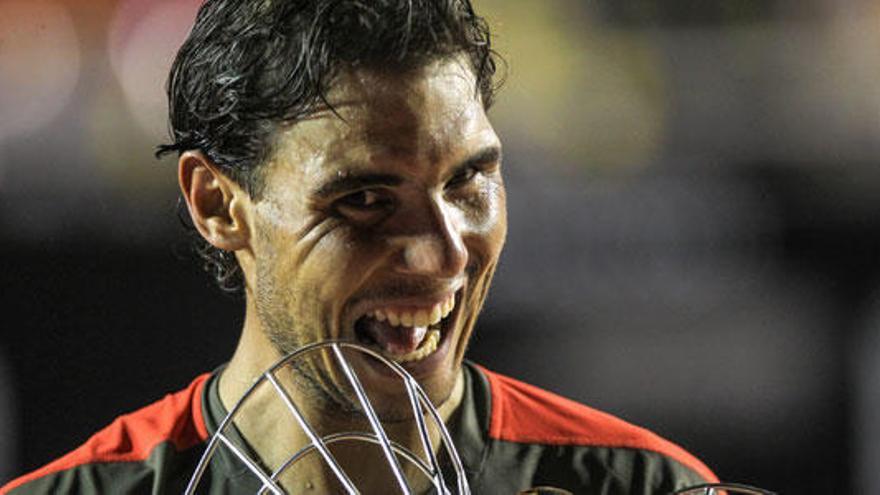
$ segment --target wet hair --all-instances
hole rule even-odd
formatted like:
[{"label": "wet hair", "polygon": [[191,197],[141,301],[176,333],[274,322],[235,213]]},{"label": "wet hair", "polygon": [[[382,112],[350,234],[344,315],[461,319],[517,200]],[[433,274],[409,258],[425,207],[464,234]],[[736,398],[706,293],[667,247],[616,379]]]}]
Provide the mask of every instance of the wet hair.
[{"label": "wet hair", "polygon": [[[469,0],[207,0],[200,8],[193,29],[174,59],[167,84],[171,143],[159,145],[156,155],[197,149],[255,199],[259,199],[264,185],[261,164],[271,157],[274,132],[322,108],[333,108],[325,97],[336,78],[345,71],[361,69],[410,70],[447,57],[464,56],[476,76],[476,91],[488,109],[496,90],[495,76],[497,56],[491,47],[489,29],[484,19],[476,14]],[[191,232],[197,254],[222,291],[241,293],[244,279],[233,253],[214,248],[192,229],[185,212],[180,213]]]}]

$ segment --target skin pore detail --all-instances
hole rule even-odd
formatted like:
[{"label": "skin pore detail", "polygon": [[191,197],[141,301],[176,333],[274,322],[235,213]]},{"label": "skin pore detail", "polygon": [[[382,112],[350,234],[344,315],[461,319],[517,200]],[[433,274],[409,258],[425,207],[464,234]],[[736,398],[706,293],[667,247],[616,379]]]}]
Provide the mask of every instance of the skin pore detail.
[{"label": "skin pore detail", "polygon": [[[342,76],[328,95],[329,101],[346,101],[337,110],[308,118],[278,132],[273,156],[264,166],[265,185],[259,198],[246,203],[251,230],[249,250],[253,258],[242,263],[246,284],[246,316],[241,342],[220,380],[221,400],[230,408],[247,385],[278,358],[306,344],[329,339],[356,340],[398,360],[417,379],[446,421],[461,401],[462,360],[506,236],[505,194],[500,170],[501,146],[475,90],[475,80],[467,65],[452,57],[400,75],[362,70]],[[343,431],[365,427],[348,393],[349,385],[328,351],[302,360],[283,379],[294,399],[316,423],[319,431]],[[352,355],[350,361],[368,390],[378,414],[391,425],[398,440],[419,449],[412,413],[403,388],[364,356]],[[290,443],[306,442],[282,404],[267,399],[260,412],[236,424],[246,439],[269,465],[290,453]],[[340,458],[351,459],[353,472],[368,473],[373,467],[357,462],[365,456],[356,448],[340,449]],[[320,461],[309,469],[315,486],[326,486]],[[416,330],[414,318],[424,322],[432,313],[430,329]],[[385,483],[381,476],[366,483]]]}]

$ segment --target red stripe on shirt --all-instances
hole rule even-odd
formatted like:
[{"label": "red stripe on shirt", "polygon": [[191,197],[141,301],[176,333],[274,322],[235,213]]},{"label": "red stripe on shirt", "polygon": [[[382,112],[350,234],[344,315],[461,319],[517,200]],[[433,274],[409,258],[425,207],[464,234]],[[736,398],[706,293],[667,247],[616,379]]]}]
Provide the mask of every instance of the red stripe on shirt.
[{"label": "red stripe on shirt", "polygon": [[554,445],[585,445],[618,448],[630,448],[654,451],[672,458],[693,470],[709,482],[718,482],[716,475],[699,460],[680,447],[643,428],[638,427],[606,413],[601,412],[530,385],[479,367],[489,381],[492,396],[489,435],[492,439],[521,443],[534,443]]},{"label": "red stripe on shirt", "polygon": [[95,434],[78,448],[45,466],[12,481],[0,489],[0,494],[4,494],[28,482],[82,465],[103,462],[143,461],[147,459],[156,446],[164,442],[170,442],[179,450],[184,450],[207,440],[208,434],[202,411],[202,392],[210,373],[206,373],[199,376],[187,387],[137,411],[119,417],[108,426]]}]

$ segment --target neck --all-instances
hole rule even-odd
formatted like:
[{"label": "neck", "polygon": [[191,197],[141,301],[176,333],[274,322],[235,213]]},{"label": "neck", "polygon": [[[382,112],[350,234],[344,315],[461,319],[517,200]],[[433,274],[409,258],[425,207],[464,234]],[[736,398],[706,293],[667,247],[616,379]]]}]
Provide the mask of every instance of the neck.
[{"label": "neck", "polygon": [[[266,384],[257,388],[239,412],[235,424],[240,432],[265,465],[273,469],[283,464],[289,456],[311,442],[270,385]],[[252,298],[248,297],[244,327],[235,353],[220,377],[219,394],[226,409],[230,410],[247,390],[281,355],[268,339],[252,303]],[[378,447],[359,443],[339,443],[330,448],[333,454],[362,493],[383,493],[395,483],[390,476],[376,476],[376,472],[386,472],[390,475],[387,462]],[[322,410],[325,405],[315,406],[299,388],[293,376],[294,370],[288,366],[285,373],[277,374],[278,380],[317,433],[324,435],[335,432],[356,431],[373,432],[363,417],[350,415],[340,415],[333,411]],[[289,470],[289,476],[282,478],[287,490],[296,493],[314,490],[316,494],[341,491],[335,477],[317,455],[309,455]],[[421,456],[423,452],[415,420],[382,423],[389,437]],[[461,371],[449,396],[442,404],[434,404],[446,424],[460,404],[464,393],[463,375]],[[427,489],[427,481],[413,470],[405,468],[410,480],[417,480],[413,487],[418,493],[421,481]],[[435,452],[440,448],[440,435],[436,428],[428,427]],[[426,422],[430,425],[432,420],[426,416]]]}]

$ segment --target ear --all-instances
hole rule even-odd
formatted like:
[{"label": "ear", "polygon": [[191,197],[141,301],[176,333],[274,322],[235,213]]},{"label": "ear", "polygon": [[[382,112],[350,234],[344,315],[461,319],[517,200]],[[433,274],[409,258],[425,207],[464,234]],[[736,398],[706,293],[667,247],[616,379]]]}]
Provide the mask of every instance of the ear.
[{"label": "ear", "polygon": [[234,181],[220,172],[219,168],[199,151],[186,151],[180,157],[178,164],[178,177],[181,190],[194,226],[209,243],[222,250],[234,252],[249,247],[250,235],[250,226],[248,221],[249,195]]}]

